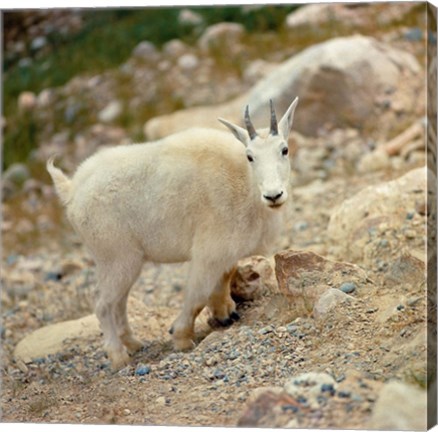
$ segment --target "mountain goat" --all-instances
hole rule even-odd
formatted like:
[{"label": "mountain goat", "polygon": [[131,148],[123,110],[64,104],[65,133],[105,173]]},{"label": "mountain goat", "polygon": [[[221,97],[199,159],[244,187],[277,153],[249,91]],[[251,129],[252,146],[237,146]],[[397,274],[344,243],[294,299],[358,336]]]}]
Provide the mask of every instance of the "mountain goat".
[{"label": "mountain goat", "polygon": [[167,137],[157,142],[119,146],[99,151],[81,164],[71,179],[54,166],[52,157],[47,163],[47,169],[53,180],[58,195],[66,207],[67,217],[90,251],[96,263],[98,281],[95,296],[95,311],[101,326],[108,355],[114,368],[118,369],[129,362],[129,352],[139,350],[143,344],[133,337],[127,318],[126,307],[129,290],[136,280],[145,261],[160,263],[191,262],[182,311],[174,322],[171,331],[176,349],[187,349],[193,346],[194,324],[196,317],[205,306],[209,307],[214,318],[223,325],[228,325],[239,318],[230,294],[230,279],[237,260],[251,255],[267,253],[279,229],[283,204],[287,201],[290,176],[290,165],[288,155],[288,139],[298,98],[296,98],[278,123],[271,101],[271,128],[255,131],[246,106],[245,129],[222,119],[218,119],[233,133],[211,129],[190,129]]}]

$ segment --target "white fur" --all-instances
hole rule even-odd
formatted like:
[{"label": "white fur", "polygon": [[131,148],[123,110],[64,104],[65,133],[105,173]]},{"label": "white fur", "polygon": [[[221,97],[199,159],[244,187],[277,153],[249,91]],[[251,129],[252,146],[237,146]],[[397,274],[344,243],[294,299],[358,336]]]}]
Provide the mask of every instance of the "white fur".
[{"label": "white fur", "polygon": [[[281,225],[282,205],[287,197],[290,172],[289,160],[281,152],[287,142],[297,99],[279,123],[279,135],[274,136],[258,131],[258,136],[252,142],[244,129],[222,120],[245,145],[240,144],[230,133],[209,129],[190,129],[153,143],[120,146],[100,151],[81,164],[72,179],[68,179],[49,159],[47,166],[62,202],[66,205],[68,218],[94,257],[97,266],[96,313],[100,321],[109,355],[114,367],[121,367],[129,361],[128,351],[138,350],[142,344],[133,337],[126,317],[126,304],[129,291],[139,274],[144,261],[163,263],[191,261],[188,284],[182,311],[172,326],[175,346],[184,350],[192,345],[194,320],[204,306],[209,306],[214,316],[221,322],[228,322],[236,307],[229,294],[229,280],[237,260],[250,255],[267,253]],[[280,190],[284,193],[276,202],[265,199],[267,195],[278,194]],[[251,154],[255,162],[248,162],[246,154]]]}]

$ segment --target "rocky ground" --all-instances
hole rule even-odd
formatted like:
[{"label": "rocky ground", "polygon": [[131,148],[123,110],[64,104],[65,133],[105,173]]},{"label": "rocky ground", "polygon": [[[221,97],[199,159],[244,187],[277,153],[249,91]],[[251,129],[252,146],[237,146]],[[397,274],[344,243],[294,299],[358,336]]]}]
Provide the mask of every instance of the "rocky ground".
[{"label": "rocky ground", "polygon": [[[360,109],[337,125],[328,115],[322,124],[314,117],[315,135],[304,133],[311,124],[299,120],[291,139],[292,189],[287,223],[276,254],[272,258],[254,257],[242,262],[232,287],[242,319],[227,329],[211,328],[206,310],[197,321],[197,346],[190,352],[173,352],[168,330],[182,302],[187,265],[146,265],[132,291],[128,312],[135,332],[145,343],[144,349],[133,356],[131,365],[119,371],[112,371],[101,345],[100,331],[89,300],[95,277],[93,262],[66,221],[49,182],[37,162],[29,168],[23,165],[10,168],[3,177],[2,227],[4,250],[2,261],[2,420],[8,422],[111,423],[122,424],[289,427],[310,428],[420,429],[425,427],[426,386],[437,378],[427,366],[427,306],[437,307],[426,295],[426,241],[434,241],[433,182],[427,182],[426,159],[423,121],[425,103],[412,103],[419,83],[409,81],[393,89],[370,85],[368,95],[356,95],[374,106],[366,115],[384,115],[384,125],[362,127]],[[193,96],[181,116],[193,105],[206,115],[246,95],[257,104],[259,90],[273,79],[279,87],[277,61],[283,68],[291,52],[282,46],[273,62],[248,60],[243,80],[226,65],[229,80],[222,87],[228,89],[211,109],[211,98],[218,86],[208,55],[200,55],[210,37],[206,34],[198,47],[186,48],[174,42],[175,59],[181,94]],[[112,118],[109,100],[96,99],[101,118],[82,134],[55,133],[33,156],[41,162],[53,150],[60,152],[66,171],[100,146],[127,140],[128,133]],[[357,44],[386,53],[378,64],[402,82],[406,76],[424,77],[424,34],[419,37],[410,26],[391,27],[392,8],[387,8],[385,30],[376,35],[376,42],[361,39]],[[98,79],[82,78],[30,100],[28,109],[52,95],[65,108],[62,97],[86,82],[92,92],[104,94],[114,78],[110,71]],[[294,94],[296,81],[306,88],[301,95],[302,110],[314,115],[315,80],[305,81],[301,74],[285,85]],[[124,69],[135,83],[147,66],[138,60],[139,51],[157,55],[166,64],[165,54],[144,43]],[[329,17],[353,14],[365,34],[376,10],[364,8],[338,8]],[[192,67],[203,69],[199,76],[212,78],[195,95],[189,82],[194,76]],[[156,117],[152,132],[160,136],[163,124],[179,128],[178,117]],[[335,64],[332,70],[344,70],[340,77],[360,77],[354,65]],[[252,41],[235,28],[225,33],[238,39],[237,51]],[[288,20],[289,32],[309,19],[295,13]],[[401,50],[395,71],[386,59],[395,58],[392,49]],[[331,93],[319,87],[319,98],[332,104]],[[405,9],[421,23],[422,10]],[[329,83],[317,67],[317,83]],[[325,6],[320,6],[320,20],[328,20]],[[306,55],[320,61],[326,57],[321,53]],[[158,90],[169,89],[169,75]],[[209,31],[220,39],[221,28]],[[358,69],[370,69],[364,59]],[[151,132],[150,120],[144,130]],[[355,79],[344,80],[353,86]],[[53,115],[42,110],[41,116]]]}]

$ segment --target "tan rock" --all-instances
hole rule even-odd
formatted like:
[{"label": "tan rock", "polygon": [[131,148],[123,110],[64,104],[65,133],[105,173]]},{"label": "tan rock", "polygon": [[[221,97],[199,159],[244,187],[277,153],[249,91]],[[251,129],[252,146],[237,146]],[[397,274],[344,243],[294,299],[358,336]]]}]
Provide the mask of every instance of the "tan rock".
[{"label": "tan rock", "polygon": [[254,256],[241,261],[240,261],[236,271],[231,281],[231,292],[232,296],[244,300],[251,300],[261,295],[266,292],[277,292],[278,288],[273,267],[267,258],[260,256]]},{"label": "tan rock", "polygon": [[[372,266],[379,257],[386,260],[396,250],[401,256],[403,247],[411,250],[415,247],[425,250],[422,239],[425,233],[424,222],[417,225],[411,224],[407,219],[407,213],[417,208],[419,204],[424,202],[427,189],[427,168],[418,168],[394,180],[365,188],[352,197],[344,201],[331,215],[327,230],[331,246],[331,252],[338,258]],[[415,231],[418,241],[408,244],[402,231],[408,228]]]},{"label": "tan rock", "polygon": [[[97,318],[94,314],[82,318],[58,323],[41,328],[28,335],[18,343],[14,351],[14,357],[26,363],[31,363],[33,358],[39,358],[65,351],[74,346],[84,350],[89,346],[91,341],[101,341],[101,332]],[[141,340],[148,341],[158,339],[162,340],[171,338],[167,332],[176,316],[175,310],[167,308],[149,308],[141,302],[132,297],[128,300],[128,317],[135,335]]]},{"label": "tan rock", "polygon": [[[148,139],[157,139],[167,135],[190,127],[201,126],[221,128],[218,117],[224,117],[235,123],[242,123],[244,106],[249,103],[251,116],[254,124],[259,127],[267,126],[266,120],[269,116],[269,99],[273,99],[277,112],[284,112],[296,96],[300,96],[300,104],[294,119],[294,130],[309,136],[316,136],[320,130],[328,125],[335,128],[353,127],[369,130],[376,138],[389,136],[395,124],[399,128],[402,122],[411,123],[413,119],[418,117],[420,95],[424,88],[424,83],[421,78],[421,67],[416,59],[410,53],[396,49],[373,38],[356,35],[355,36],[335,38],[312,46],[288,59],[269,73],[246,93],[228,102],[210,106],[198,106],[151,119],[146,124],[144,129]],[[397,112],[391,109],[392,104],[397,108]]]},{"label": "tan rock", "polygon": [[37,100],[36,96],[33,92],[27,91],[20,93],[18,100],[18,106],[19,110],[24,111],[31,111],[35,108],[37,104]]},{"label": "tan rock", "polygon": [[31,363],[33,358],[38,358],[45,357],[51,354],[55,354],[64,350],[73,342],[82,343],[88,343],[90,340],[99,337],[100,331],[98,321],[95,315],[90,315],[83,318],[76,320],[62,322],[47,326],[36,330],[18,343],[14,351],[14,356],[16,360],[20,360],[26,363]]},{"label": "tan rock", "polygon": [[427,393],[418,388],[398,381],[393,381],[388,383],[383,387],[375,404],[370,427],[374,429],[385,430],[427,430]]}]

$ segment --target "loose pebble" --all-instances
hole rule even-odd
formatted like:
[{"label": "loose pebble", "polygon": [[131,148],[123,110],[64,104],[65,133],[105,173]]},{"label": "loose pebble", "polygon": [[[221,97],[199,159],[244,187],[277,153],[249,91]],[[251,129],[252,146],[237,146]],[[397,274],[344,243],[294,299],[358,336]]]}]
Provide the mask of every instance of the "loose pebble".
[{"label": "loose pebble", "polygon": [[340,290],[345,293],[348,294],[349,294],[355,291],[356,289],[356,284],[352,282],[345,282],[340,286]]},{"label": "loose pebble", "polygon": [[135,375],[142,376],[149,374],[151,371],[151,370],[150,366],[140,363],[137,367],[135,371]]}]

